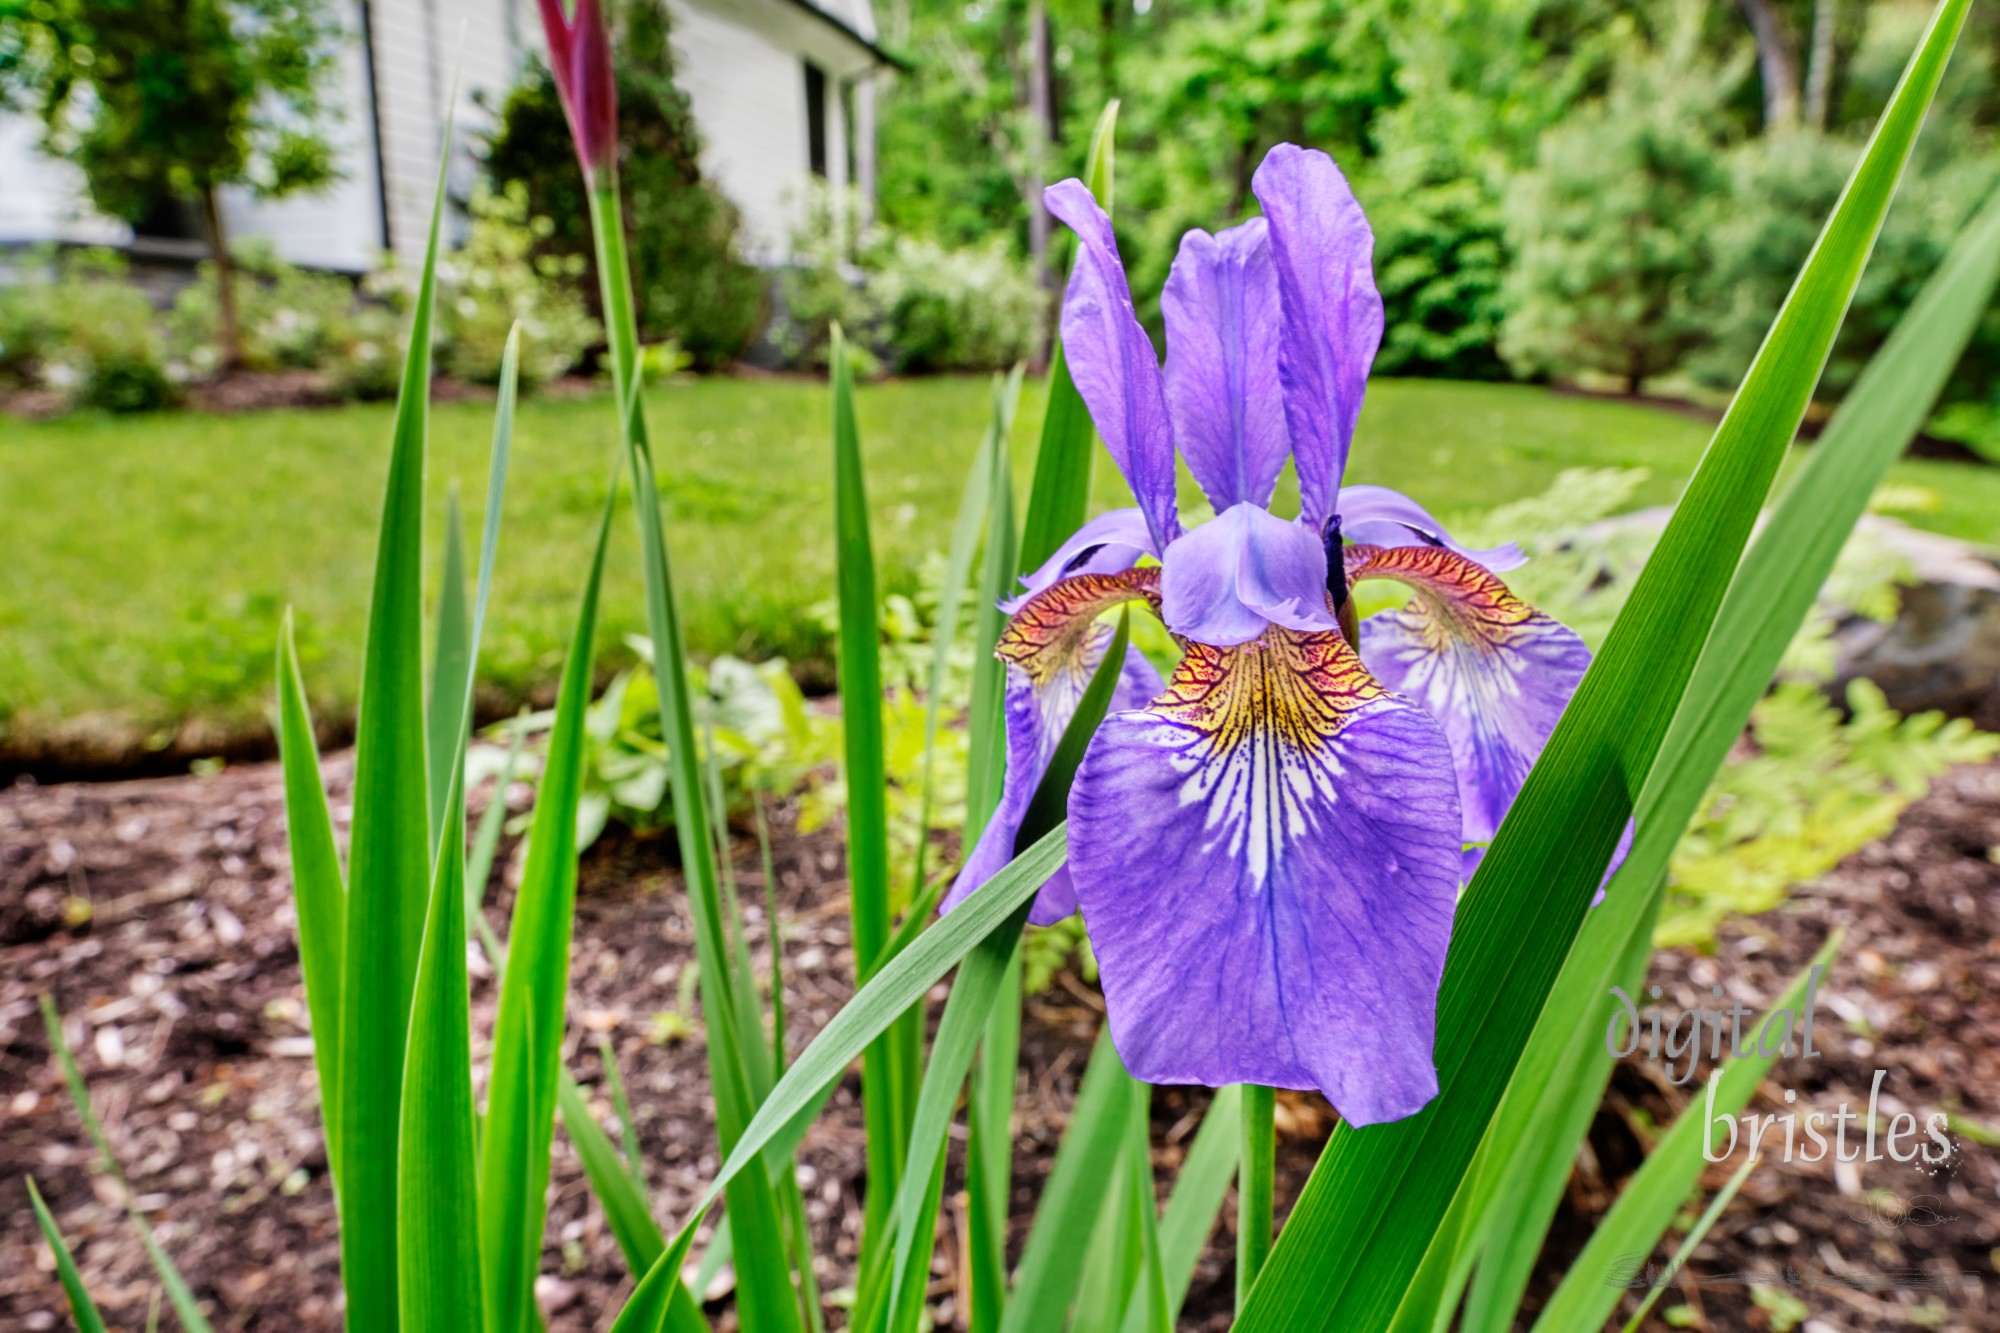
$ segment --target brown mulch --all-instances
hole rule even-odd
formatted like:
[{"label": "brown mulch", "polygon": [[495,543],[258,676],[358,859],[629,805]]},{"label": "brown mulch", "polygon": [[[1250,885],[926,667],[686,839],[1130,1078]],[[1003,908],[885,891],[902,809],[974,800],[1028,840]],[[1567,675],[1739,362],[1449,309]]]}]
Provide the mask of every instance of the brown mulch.
[{"label": "brown mulch", "polygon": [[[338,1328],[338,1255],[295,948],[277,772],[247,764],[212,776],[0,790],[0,1329],[66,1328],[61,1294],[19,1180],[32,1172],[77,1251],[85,1277],[114,1326],[138,1327],[156,1284],[115,1188],[93,1170],[91,1149],[52,1063],[35,1004],[53,994],[137,1199],[222,1330]],[[1778,912],[1729,927],[1712,955],[1662,954],[1651,977],[1676,1011],[1722,983],[1750,1004],[1773,997],[1835,925],[1849,935],[1819,994],[1819,1059],[1781,1061],[1753,1110],[1783,1110],[1784,1088],[1814,1107],[1865,1106],[1874,1069],[1885,1069],[1882,1112],[1951,1110],[1989,1128],[2000,1123],[2000,871],[2000,764],[1955,770],[1880,843],[1863,850]],[[1813,1333],[1891,1328],[1999,1329],[2000,1154],[1961,1132],[1952,1168],[1935,1179],[1898,1164],[1761,1166],[1693,1261],[1691,1275],[1795,1270],[1824,1280],[1800,1291]],[[693,941],[668,838],[607,837],[584,860],[572,969],[570,1064],[607,1117],[596,1042],[613,1041],[630,1090],[659,1212],[677,1218],[716,1168],[701,1038],[661,1038]],[[849,995],[844,860],[837,836],[781,828],[775,848],[791,1046],[796,1052]],[[1095,990],[1068,974],[1028,1004],[1017,1112],[1016,1248],[1068,1114],[1102,1007]],[[1643,1059],[1622,1063],[1570,1186],[1529,1301],[1545,1297],[1642,1153],[1642,1139],[1690,1097]],[[559,1133],[541,1292],[554,1332],[600,1328],[627,1286],[617,1249]],[[831,1292],[852,1279],[864,1136],[851,1076],[806,1139],[799,1159],[822,1285]],[[1318,1097],[1282,1097],[1279,1198],[1295,1196],[1334,1118]],[[1233,1242],[1225,1220],[1198,1269],[1183,1327],[1226,1327]],[[1698,1286],[1664,1295],[1715,1330],[1773,1328],[1746,1286]],[[1165,1088],[1154,1096],[1155,1159],[1164,1180],[1182,1154],[1206,1094]],[[754,847],[736,847],[750,948],[762,963],[768,941]],[[944,1228],[932,1291],[942,1327],[956,1316],[957,1227]],[[1883,1289],[1867,1282],[1903,1269],[1978,1286]],[[345,757],[328,762],[336,822],[349,815]],[[503,926],[510,848],[504,851],[489,914]],[[476,1024],[491,1023],[491,977],[474,976]],[[1703,1186],[1715,1189],[1735,1163],[1712,1168]]]}]

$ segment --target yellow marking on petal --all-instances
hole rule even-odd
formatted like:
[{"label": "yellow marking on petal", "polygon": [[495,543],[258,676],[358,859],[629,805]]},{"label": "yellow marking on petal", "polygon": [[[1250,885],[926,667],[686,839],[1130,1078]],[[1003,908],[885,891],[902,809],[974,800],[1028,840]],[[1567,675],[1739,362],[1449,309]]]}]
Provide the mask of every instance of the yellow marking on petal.
[{"label": "yellow marking on petal", "polygon": [[1205,806],[1208,836],[1246,869],[1253,884],[1262,884],[1288,844],[1311,834],[1316,815],[1338,802],[1337,781],[1346,775],[1338,736],[1360,712],[1390,697],[1339,633],[1301,633],[1274,625],[1255,641],[1224,649],[1193,643],[1164,691],[1146,710],[1170,725],[1153,734],[1181,779],[1180,804]]}]

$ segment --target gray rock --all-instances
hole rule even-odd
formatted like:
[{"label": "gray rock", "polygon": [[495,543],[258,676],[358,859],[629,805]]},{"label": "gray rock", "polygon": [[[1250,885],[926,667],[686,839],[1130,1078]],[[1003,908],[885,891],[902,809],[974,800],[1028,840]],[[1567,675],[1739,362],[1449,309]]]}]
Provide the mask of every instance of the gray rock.
[{"label": "gray rock", "polygon": [[1859,618],[1850,619],[1836,630],[1838,690],[1854,677],[1866,677],[1879,685],[1891,705],[1904,714],[1939,709],[1956,716],[1969,716],[1984,730],[2000,730],[2000,556],[1967,542],[1917,530],[1872,514],[1862,524],[1909,562],[1916,580],[1902,588],[1900,610],[1894,622],[1879,623]]}]

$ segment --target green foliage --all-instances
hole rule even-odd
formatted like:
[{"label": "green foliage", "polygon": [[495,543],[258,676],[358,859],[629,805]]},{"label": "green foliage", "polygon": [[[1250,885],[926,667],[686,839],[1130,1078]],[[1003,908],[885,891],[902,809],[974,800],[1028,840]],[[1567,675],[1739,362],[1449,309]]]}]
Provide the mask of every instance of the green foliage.
[{"label": "green foliage", "polygon": [[109,250],[83,249],[36,256],[24,265],[16,281],[0,289],[0,376],[22,385],[47,385],[111,410],[145,410],[166,405],[174,395],[166,374],[166,348],[151,303],[130,281],[124,257]]},{"label": "green foliage", "polygon": [[[742,353],[764,322],[764,278],[740,257],[739,217],[733,204],[700,175],[700,138],[685,94],[675,87],[667,8],[660,0],[622,0],[608,7],[618,28],[614,44],[619,103],[619,174],[636,286],[641,335],[648,341],[674,340],[704,369],[726,364]],[[496,126],[483,152],[486,170],[503,191],[519,186],[551,223],[537,238],[537,252],[592,274],[580,287],[588,294],[597,289],[583,182],[553,79],[539,59],[530,61],[497,110]],[[603,313],[593,296],[590,311]]]},{"label": "green foliage", "polygon": [[140,357],[113,357],[96,361],[76,394],[76,405],[117,414],[129,414],[153,412],[172,405],[177,396],[176,388],[157,363]]},{"label": "green foliage", "polygon": [[580,363],[586,350],[600,341],[601,332],[574,283],[584,268],[577,257],[536,256],[536,243],[554,232],[554,224],[546,216],[531,215],[526,187],[516,181],[502,193],[476,188],[470,204],[471,228],[465,244],[440,264],[442,361],[451,374],[479,383],[497,383],[507,338],[518,322],[526,351],[520,367],[522,381],[532,386],[557,378]]},{"label": "green foliage", "polygon": [[[332,368],[345,358],[355,340],[355,284],[341,275],[305,270],[283,262],[268,243],[245,242],[234,249],[232,268],[244,366],[256,370]],[[216,265],[208,260],[198,267],[196,280],[181,292],[168,319],[167,330],[195,375],[211,374],[221,363]]]},{"label": "green foliage", "polygon": [[1694,299],[1695,286],[1711,264],[1706,237],[1710,202],[1724,190],[1726,175],[1716,147],[1722,106],[1744,67],[1718,68],[1700,52],[1698,24],[1684,23],[1663,47],[1643,47],[1635,34],[1603,101],[1574,114],[1541,138],[1536,167],[1513,181],[1506,207],[1509,236],[1517,255],[1507,279],[1510,311],[1500,346],[1510,365],[1523,375],[1595,373],[1614,377],[1628,393],[1675,368],[1706,338],[1705,315]]},{"label": "green foliage", "polygon": [[[1728,153],[1727,207],[1716,209],[1709,229],[1711,266],[1697,285],[1697,299],[1707,321],[1706,344],[1688,363],[1689,373],[1702,384],[1727,387],[1742,373],[1817,234],[1818,223],[1837,199],[1860,149],[1853,140],[1800,130],[1745,142]],[[1971,215],[2000,178],[2000,163],[1973,141],[1954,144],[1961,152],[1933,148],[1914,169],[1887,221],[1825,375],[1820,396],[1837,401],[1888,336]],[[1963,359],[1946,396],[1993,405],[2000,365],[2000,315],[1989,315]],[[1963,130],[1947,138],[1966,140]]]},{"label": "green foliage", "polygon": [[1780,904],[1791,886],[1816,879],[1851,852],[1889,832],[1904,809],[1927,792],[1932,779],[1954,764],[1980,762],[2000,753],[2000,737],[1977,732],[1966,719],[1947,720],[1935,712],[1903,718],[1887,705],[1878,686],[1858,679],[1847,686],[1845,717],[1812,683],[1784,682],[1752,714],[1750,738],[1756,752],[1726,763],[1672,861],[1670,888],[1656,938],[1662,946],[1708,943],[1725,915],[1764,913]]},{"label": "green foliage", "polygon": [[901,234],[883,225],[862,229],[855,200],[830,190],[816,191],[802,223],[791,240],[791,260],[782,277],[783,309],[771,337],[793,365],[825,366],[832,328],[838,324],[850,337],[849,353],[861,371],[906,373],[1003,369],[1031,355],[1048,310],[1047,299],[1030,272],[998,238],[954,249],[932,239]]},{"label": "green foliage", "polygon": [[[703,767],[714,765],[730,812],[748,818],[753,793],[786,795],[838,754],[839,720],[810,708],[781,659],[754,665],[726,655],[689,672]],[[584,792],[579,813],[581,845],[590,845],[610,818],[638,831],[655,831],[672,825],[671,759],[660,731],[658,697],[647,640],[635,635],[625,640],[642,661],[617,674],[589,710],[585,741]],[[537,735],[552,726],[553,713],[541,713],[501,727]]]},{"label": "green foliage", "polygon": [[339,40],[337,22],[320,0],[41,0],[0,11],[0,96],[29,106],[43,119],[45,147],[81,166],[98,209],[136,223],[169,199],[201,199],[222,185],[245,185],[267,198],[317,188],[336,178],[332,146],[317,132],[330,113],[326,95]]}]

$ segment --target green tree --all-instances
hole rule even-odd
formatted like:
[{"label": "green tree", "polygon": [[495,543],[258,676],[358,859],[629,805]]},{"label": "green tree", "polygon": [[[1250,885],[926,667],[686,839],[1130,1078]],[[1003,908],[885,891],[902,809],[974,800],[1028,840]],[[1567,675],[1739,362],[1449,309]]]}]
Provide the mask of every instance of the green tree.
[{"label": "green tree", "polygon": [[46,149],[82,168],[95,206],[109,215],[137,223],[169,198],[198,205],[219,276],[220,338],[225,366],[240,361],[233,274],[219,199],[221,188],[241,184],[265,199],[323,187],[337,177],[331,147],[321,132],[331,110],[324,97],[338,33],[321,0],[32,0],[0,8],[0,98],[40,115]]},{"label": "green tree", "polygon": [[1707,319],[1695,290],[1712,260],[1708,238],[1716,203],[1729,192],[1721,108],[1748,68],[1746,58],[1718,68],[1700,51],[1699,10],[1692,10],[1661,46],[1650,45],[1631,28],[1605,97],[1573,114],[1541,136],[1536,167],[1513,180],[1506,206],[1508,236],[1515,256],[1505,281],[1509,310],[1500,348],[1512,367],[1521,374],[1596,372],[1616,377],[1628,393],[1637,393],[1647,379],[1673,371],[1707,338]]}]

